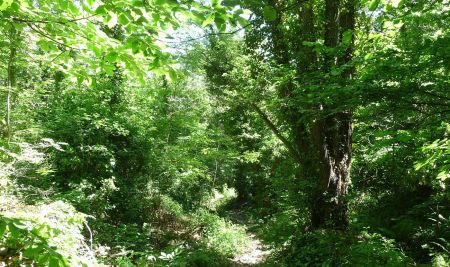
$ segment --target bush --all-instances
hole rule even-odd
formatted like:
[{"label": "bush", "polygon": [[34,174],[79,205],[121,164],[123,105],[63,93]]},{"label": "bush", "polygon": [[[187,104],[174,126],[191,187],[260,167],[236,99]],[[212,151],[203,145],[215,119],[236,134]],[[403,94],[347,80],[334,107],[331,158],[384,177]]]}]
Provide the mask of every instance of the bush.
[{"label": "bush", "polygon": [[334,231],[316,231],[303,234],[288,244],[290,248],[276,253],[285,266],[408,266],[412,265],[412,261],[400,250],[394,246],[393,240],[389,240],[378,234],[372,234],[365,231],[357,234],[345,233]]},{"label": "bush", "polygon": [[22,206],[17,209],[6,212],[0,217],[0,246],[6,263],[11,264],[26,263],[31,265],[36,264],[46,266],[79,266],[83,265],[96,266],[97,263],[90,248],[81,232],[85,223],[85,219],[83,215],[75,211],[73,207],[65,203],[59,201],[45,205],[23,207]]},{"label": "bush", "polygon": [[250,242],[246,234],[246,230],[243,226],[236,225],[214,214],[208,212],[202,209],[201,209],[195,214],[194,221],[196,226],[202,229],[203,237],[203,241],[207,247],[213,249],[222,256],[233,256],[240,253],[246,249]]}]

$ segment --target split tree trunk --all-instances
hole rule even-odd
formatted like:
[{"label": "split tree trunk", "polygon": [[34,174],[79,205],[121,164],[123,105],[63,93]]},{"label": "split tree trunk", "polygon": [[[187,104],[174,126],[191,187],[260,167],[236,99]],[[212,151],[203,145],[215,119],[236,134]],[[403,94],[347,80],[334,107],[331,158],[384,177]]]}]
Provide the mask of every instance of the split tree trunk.
[{"label": "split tree trunk", "polygon": [[[341,103],[334,103],[330,106],[320,103],[320,109],[332,114],[318,119],[313,128],[313,144],[318,157],[318,179],[313,196],[311,208],[311,224],[313,228],[323,228],[346,229],[348,225],[348,207],[346,197],[350,180],[350,173],[352,149],[352,111],[344,108],[343,110],[333,114],[331,110],[338,108]],[[332,48],[336,48],[342,39],[344,33],[351,34],[352,40],[348,47],[344,51],[343,56],[330,55],[325,57],[325,64],[324,69],[330,72],[332,67],[340,67],[347,63],[351,60],[352,52],[353,33],[355,21],[354,16],[355,5],[354,0],[326,0],[325,15],[326,19],[325,40],[325,46]],[[338,82],[341,87],[345,86],[348,80],[352,78],[353,69],[349,69],[344,71],[341,78]]]},{"label": "split tree trunk", "polygon": [[[327,104],[320,102],[307,107],[290,107],[283,110],[291,126],[294,145],[286,145],[290,152],[301,165],[301,177],[308,179],[315,185],[310,199],[311,225],[313,229],[323,228],[344,229],[348,227],[348,210],[346,198],[349,181],[351,163],[352,131],[352,111],[348,109],[338,109],[340,103]],[[313,5],[310,1],[302,2],[298,14],[298,22],[300,26],[299,37],[296,41],[294,46],[287,44],[280,27],[283,23],[283,15],[282,1],[268,0],[269,4],[278,11],[277,19],[271,23],[271,36],[273,53],[278,64],[287,65],[297,62],[298,75],[300,83],[308,81],[308,75],[314,76],[318,71],[325,72],[330,72],[333,67],[337,68],[349,62],[352,56],[352,47],[353,38],[344,53],[329,53],[324,56],[324,60],[319,64],[312,47],[304,45],[304,41],[311,42],[316,40],[321,31],[315,28],[315,19]],[[324,44],[330,48],[337,48],[345,32],[351,31],[352,37],[355,23],[355,0],[325,0],[325,27],[323,33]],[[279,96],[287,101],[295,101],[303,97],[297,93],[293,84],[286,84],[279,87]],[[353,70],[349,68],[336,81],[342,88],[352,76]],[[305,108],[315,111],[316,116],[312,118],[303,112]],[[288,50],[293,48],[299,50],[294,53]],[[298,153],[292,152],[293,146]],[[298,56],[290,59],[290,55]],[[332,112],[337,109],[341,111]]]}]

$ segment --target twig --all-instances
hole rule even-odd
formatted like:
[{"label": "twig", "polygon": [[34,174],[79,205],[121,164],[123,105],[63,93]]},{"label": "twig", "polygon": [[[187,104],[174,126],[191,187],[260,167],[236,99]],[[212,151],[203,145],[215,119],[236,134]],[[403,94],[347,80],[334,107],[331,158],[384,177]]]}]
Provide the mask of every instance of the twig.
[{"label": "twig", "polygon": [[78,22],[76,21],[86,20],[91,18],[97,16],[97,14],[95,14],[85,17],[78,18],[64,21],[60,21],[42,20],[33,20],[20,18],[14,17],[12,17],[10,18],[16,22],[31,23],[51,23],[64,24],[72,22]]},{"label": "twig", "polygon": [[171,41],[163,40],[155,38],[154,39],[161,42],[168,43],[173,43],[177,44],[191,42],[195,41],[209,37],[213,36],[228,35],[232,35],[237,33],[247,28],[253,24],[251,23],[248,24],[240,28],[230,32],[222,32],[206,34],[199,37],[193,38],[188,38],[183,40],[177,41]]},{"label": "twig", "polygon": [[90,248],[92,252],[93,246],[93,235],[92,231],[86,221],[84,221],[84,225],[85,225],[89,233]]},{"label": "twig", "polygon": [[71,50],[80,50],[80,49],[70,46],[66,44],[55,39],[39,29],[31,24],[32,23],[27,23],[28,26],[34,31],[44,37],[58,44],[70,49]]},{"label": "twig", "polygon": [[60,53],[49,62],[52,63],[63,54],[67,51],[65,50]]}]

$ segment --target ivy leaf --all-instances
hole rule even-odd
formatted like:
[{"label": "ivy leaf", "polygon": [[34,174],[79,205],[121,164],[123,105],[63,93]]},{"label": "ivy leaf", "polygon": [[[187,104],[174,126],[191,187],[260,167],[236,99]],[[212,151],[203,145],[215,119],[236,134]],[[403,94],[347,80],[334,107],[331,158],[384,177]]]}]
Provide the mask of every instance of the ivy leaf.
[{"label": "ivy leaf", "polygon": [[263,10],[263,15],[265,19],[269,22],[275,21],[277,17],[277,12],[273,7],[269,6],[265,6]]}]

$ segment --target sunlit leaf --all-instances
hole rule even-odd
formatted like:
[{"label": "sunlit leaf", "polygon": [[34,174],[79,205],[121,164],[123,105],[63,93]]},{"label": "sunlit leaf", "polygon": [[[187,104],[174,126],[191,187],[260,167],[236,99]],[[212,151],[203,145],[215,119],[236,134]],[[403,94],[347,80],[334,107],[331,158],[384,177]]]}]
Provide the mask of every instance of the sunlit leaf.
[{"label": "sunlit leaf", "polygon": [[269,6],[265,6],[263,10],[263,15],[266,20],[270,22],[275,21],[277,17],[277,12],[273,7]]}]

